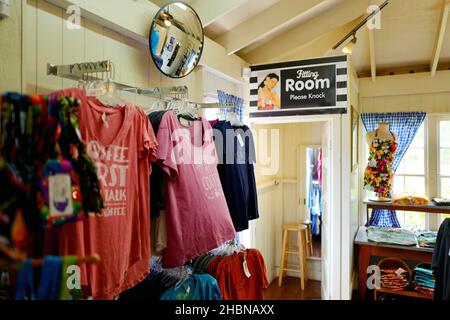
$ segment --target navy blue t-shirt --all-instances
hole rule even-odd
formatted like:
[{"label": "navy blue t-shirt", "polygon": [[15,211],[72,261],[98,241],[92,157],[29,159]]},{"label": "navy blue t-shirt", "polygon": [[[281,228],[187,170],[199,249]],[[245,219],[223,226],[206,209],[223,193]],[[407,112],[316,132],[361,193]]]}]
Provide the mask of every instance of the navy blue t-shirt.
[{"label": "navy blue t-shirt", "polygon": [[249,127],[245,126],[239,127],[233,127],[229,121],[219,121],[213,126],[215,142],[219,161],[218,167],[218,171],[222,186],[235,229],[238,232],[248,229],[249,225],[249,221],[259,218],[256,184],[254,170],[254,164],[256,159],[254,142],[252,133]]}]

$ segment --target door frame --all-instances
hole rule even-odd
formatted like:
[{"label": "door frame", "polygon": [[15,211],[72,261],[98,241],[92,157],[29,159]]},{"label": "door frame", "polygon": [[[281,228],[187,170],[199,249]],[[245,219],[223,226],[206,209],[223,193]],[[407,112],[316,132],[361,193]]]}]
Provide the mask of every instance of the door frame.
[{"label": "door frame", "polygon": [[321,272],[329,272],[329,288],[322,288],[322,300],[337,300],[341,299],[341,272],[342,268],[341,249],[341,226],[342,216],[341,203],[342,191],[341,184],[342,180],[341,159],[341,115],[314,115],[312,116],[296,116],[272,117],[250,118],[249,120],[252,125],[261,124],[278,124],[322,122],[326,122],[330,127],[330,200],[330,209],[329,220],[330,228],[328,238],[328,249],[329,257],[327,257],[329,262],[330,270],[321,270]]}]

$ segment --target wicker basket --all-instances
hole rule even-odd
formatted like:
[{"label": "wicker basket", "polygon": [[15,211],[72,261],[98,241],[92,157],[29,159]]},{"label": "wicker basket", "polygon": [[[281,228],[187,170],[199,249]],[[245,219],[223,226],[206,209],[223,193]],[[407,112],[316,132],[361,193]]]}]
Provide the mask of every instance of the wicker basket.
[{"label": "wicker basket", "polygon": [[[404,261],[400,259],[389,257],[391,258],[386,258],[380,261],[378,265],[381,271],[382,278],[381,283],[383,287],[392,289],[397,290],[403,290],[409,287],[411,280],[412,276],[412,272],[408,265]],[[395,273],[401,268],[401,269],[405,271],[401,274]],[[392,282],[394,282],[398,285],[393,285]]]}]

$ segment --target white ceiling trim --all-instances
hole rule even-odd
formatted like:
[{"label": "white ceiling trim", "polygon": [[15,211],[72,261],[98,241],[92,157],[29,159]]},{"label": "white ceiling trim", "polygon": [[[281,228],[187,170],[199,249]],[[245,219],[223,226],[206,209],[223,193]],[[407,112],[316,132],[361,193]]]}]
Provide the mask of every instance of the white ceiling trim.
[{"label": "white ceiling trim", "polygon": [[288,27],[294,23],[307,19],[307,18],[326,10],[316,8],[316,13],[311,10],[319,5],[338,1],[342,0],[282,0],[255,16],[242,23],[236,27],[217,38],[216,41],[222,45],[227,49],[228,54],[232,54],[284,28]]},{"label": "white ceiling trim", "polygon": [[[437,69],[442,49],[444,41],[445,33],[447,28],[448,18],[450,10],[450,3],[447,3],[442,9],[439,26],[436,43],[433,53],[431,64],[431,76],[435,76]],[[445,0],[441,2],[444,4]]]}]

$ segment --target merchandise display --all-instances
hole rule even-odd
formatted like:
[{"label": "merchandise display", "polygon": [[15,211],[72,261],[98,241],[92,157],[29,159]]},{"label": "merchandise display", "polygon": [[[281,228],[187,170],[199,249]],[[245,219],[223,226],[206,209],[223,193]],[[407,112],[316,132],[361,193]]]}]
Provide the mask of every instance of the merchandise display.
[{"label": "merchandise display", "polygon": [[369,227],[367,231],[368,233],[367,237],[369,241],[381,243],[392,244],[406,246],[417,246],[417,240],[414,232],[408,230],[400,229],[396,229],[373,227]]},{"label": "merchandise display", "polygon": [[405,194],[401,194],[403,195],[394,195],[392,198],[392,203],[395,205],[416,206],[424,206],[429,204],[429,200],[425,197],[418,196]]},{"label": "merchandise display", "polygon": [[[423,300],[450,301],[450,53],[448,20],[450,0],[343,0],[309,1],[277,0],[202,1],[123,0],[114,1],[0,0],[0,319],[6,318],[7,305],[14,315],[45,303],[46,316],[55,313],[52,305],[65,300],[63,315],[72,313],[72,307],[86,316],[92,313],[83,306],[100,305],[113,312],[123,303],[129,315],[138,313],[137,304],[146,309],[143,314],[155,319],[228,318],[288,318],[304,309],[318,316],[329,308],[298,308],[298,300],[388,300],[400,304]],[[391,315],[380,302],[373,308],[380,317]],[[403,306],[394,310],[414,310]]]},{"label": "merchandise display", "polygon": [[393,177],[394,173],[392,169],[393,161],[397,148],[396,138],[391,131],[389,138],[379,136],[379,130],[377,129],[373,138],[370,144],[370,155],[364,177],[364,186],[367,190],[372,191],[384,197],[389,198],[393,182]]}]

